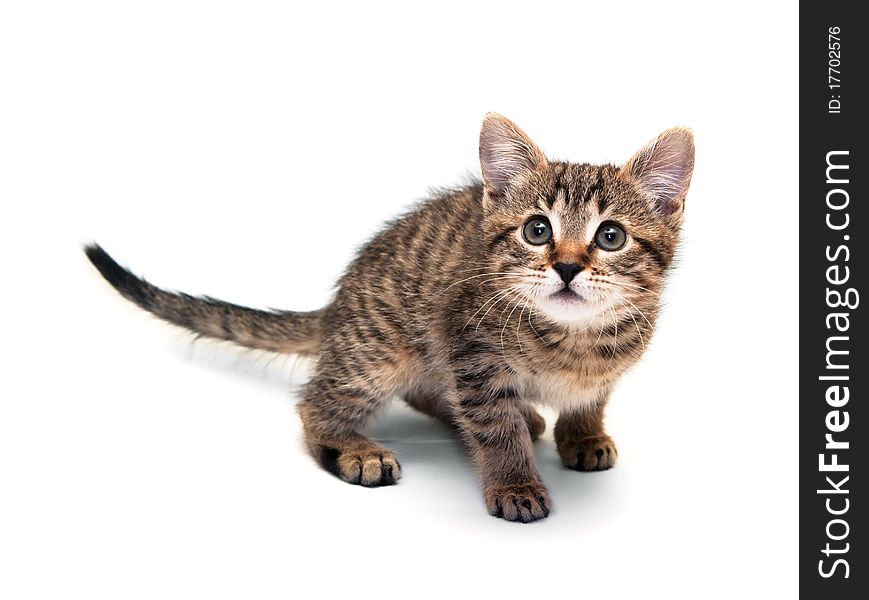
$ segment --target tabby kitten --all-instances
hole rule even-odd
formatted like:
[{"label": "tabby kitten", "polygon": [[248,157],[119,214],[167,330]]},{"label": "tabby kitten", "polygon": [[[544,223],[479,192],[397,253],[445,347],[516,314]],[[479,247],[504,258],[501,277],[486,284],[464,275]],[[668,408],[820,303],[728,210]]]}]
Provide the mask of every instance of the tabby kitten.
[{"label": "tabby kitten", "polygon": [[96,244],[85,251],[98,270],[125,297],[159,317],[199,334],[258,349],[314,356],[317,366],[298,407],[308,448],[318,462],[346,482],[370,487],[394,484],[402,474],[397,455],[362,434],[366,424],[397,393],[412,406],[457,428],[478,467],[488,513],[512,521],[530,522],[548,516],[552,503],[535,464],[532,442],[546,427],[534,404],[547,404],[560,412],[554,431],[558,451],[565,466],[583,472],[613,467],[618,451],[603,426],[603,411],[615,381],[642,356],[659,312],[659,294],[677,245],[694,159],[693,136],[688,128],[669,128],[621,166],[550,162],[526,134],[505,117],[489,113],[483,122],[480,141],[482,181],[437,195],[391,223],[363,248],[341,279],[332,302],[314,312],[269,312],[159,289],[120,266]]}]

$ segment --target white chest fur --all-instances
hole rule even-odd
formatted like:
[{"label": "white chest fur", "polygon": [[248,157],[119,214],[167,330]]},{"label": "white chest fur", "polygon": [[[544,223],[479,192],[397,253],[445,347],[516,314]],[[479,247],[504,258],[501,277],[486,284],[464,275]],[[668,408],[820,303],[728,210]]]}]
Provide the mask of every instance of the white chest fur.
[{"label": "white chest fur", "polygon": [[568,371],[556,371],[525,377],[521,380],[522,397],[529,401],[549,406],[557,411],[574,410],[580,410],[596,403],[606,395],[609,387],[603,382],[593,382],[601,385],[588,385],[592,383],[578,374]]}]

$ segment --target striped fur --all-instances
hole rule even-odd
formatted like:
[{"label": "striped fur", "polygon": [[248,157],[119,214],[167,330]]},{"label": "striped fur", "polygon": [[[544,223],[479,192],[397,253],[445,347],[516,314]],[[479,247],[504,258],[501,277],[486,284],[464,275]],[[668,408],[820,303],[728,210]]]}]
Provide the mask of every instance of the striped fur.
[{"label": "striped fur", "polygon": [[[311,454],[326,468],[348,482],[372,487],[397,482],[401,468],[394,453],[359,433],[394,394],[402,395],[409,404],[454,426],[466,442],[481,477],[487,509],[495,516],[526,523],[549,515],[551,501],[534,462],[532,442],[546,426],[532,405],[547,404],[561,412],[554,433],[563,464],[578,470],[603,470],[614,465],[618,452],[603,428],[603,410],[614,382],[640,358],[654,330],[663,282],[676,250],[693,162],[693,141],[687,128],[669,129],[637,153],[622,167],[550,162],[524,132],[502,116],[491,114],[484,121],[480,147],[483,181],[439,193],[385,227],[360,252],[341,279],[334,300],[321,311],[306,313],[256,311],[215,300],[165,292],[127,272],[97,246],[87,248],[88,256],[120,294],[167,321],[204,335],[277,352],[304,353],[316,357],[316,368],[298,408]],[[550,242],[536,247],[523,239],[523,225],[533,216],[546,216],[555,234]],[[594,242],[599,225],[616,221],[627,233],[626,245],[608,252]],[[552,266],[558,263],[576,265],[579,274],[565,284]]]}]

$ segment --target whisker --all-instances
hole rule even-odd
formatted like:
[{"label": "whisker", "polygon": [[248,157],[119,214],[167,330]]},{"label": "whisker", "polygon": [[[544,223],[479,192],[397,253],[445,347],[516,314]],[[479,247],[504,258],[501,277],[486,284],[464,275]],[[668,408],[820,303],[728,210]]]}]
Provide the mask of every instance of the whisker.
[{"label": "whisker", "polygon": [[[522,284],[515,284],[503,290],[500,290],[496,292],[486,300],[468,320],[463,327],[459,334],[460,337],[471,322],[483,309],[487,305],[495,299],[497,305],[497,298],[513,291],[517,291],[522,288]],[[475,333],[479,327],[479,322],[475,331]]]},{"label": "whisker", "polygon": [[[475,329],[475,333],[478,331],[481,324],[491,310],[503,300],[509,299],[510,292],[515,292],[518,290],[507,288],[501,295],[489,308],[486,312],[479,320]],[[502,316],[504,311],[503,310],[501,314]],[[519,287],[521,290],[521,286],[516,286]]]},{"label": "whisker", "polygon": [[654,325],[651,323],[642,310],[637,307],[631,300],[626,297],[619,294],[613,290],[612,292],[631,305],[641,316],[646,322],[654,332]]},{"label": "whisker", "polygon": [[513,314],[520,304],[518,302],[514,304],[513,308],[510,312],[502,328],[500,335],[500,341],[502,349],[502,354],[504,354],[506,359],[506,351],[504,345],[504,334],[506,329]]},{"label": "whisker", "polygon": [[540,341],[547,345],[553,345],[552,343],[545,340],[539,333],[533,325],[531,319],[533,311],[533,306],[528,312],[528,319],[529,326],[535,334]]},{"label": "whisker", "polygon": [[[450,270],[451,273],[460,273],[467,272],[480,271],[492,268],[491,264],[490,266],[474,267],[475,268],[460,269]],[[542,272],[534,269],[525,268],[525,272],[532,274],[540,273]]]},{"label": "whisker", "polygon": [[627,299],[620,295],[616,293],[617,298],[622,305],[628,308],[628,313],[634,323],[639,337],[642,345],[643,352],[645,352],[645,344],[643,336],[640,328],[633,314],[633,313],[625,302]]},{"label": "whisker", "polygon": [[659,295],[659,293],[639,285],[631,284],[603,278],[598,278],[599,281],[607,284],[625,288],[637,289],[648,293],[657,296]]},{"label": "whisker", "polygon": [[610,303],[610,311],[613,317],[614,333],[613,346],[612,353],[608,361],[606,366],[606,370],[608,371],[616,355],[618,348],[618,318],[615,311]]},{"label": "whisker", "polygon": [[526,298],[525,304],[524,304],[519,316],[517,322],[516,334],[518,347],[521,355],[527,357],[522,346],[520,334],[520,330],[522,321],[522,317],[530,302],[530,298]]},{"label": "whisker", "polygon": [[[541,289],[535,289],[533,293],[532,300],[528,313],[528,319],[529,326],[539,340],[546,346],[554,346],[558,344],[558,342],[549,341],[542,337],[532,322],[532,315],[535,309],[534,302],[541,294]],[[587,330],[588,326],[582,330],[583,332]]]},{"label": "whisker", "polygon": [[518,278],[524,278],[524,276],[516,273],[508,272],[492,272],[488,273],[484,273],[471,276],[453,283],[434,295],[438,296],[455,286],[470,280],[488,276],[506,276]]}]

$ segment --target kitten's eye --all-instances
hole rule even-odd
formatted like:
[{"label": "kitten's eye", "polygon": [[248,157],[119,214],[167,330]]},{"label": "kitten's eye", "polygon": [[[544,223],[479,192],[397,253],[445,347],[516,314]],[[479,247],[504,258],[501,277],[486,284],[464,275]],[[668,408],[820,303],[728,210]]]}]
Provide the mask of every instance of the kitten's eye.
[{"label": "kitten's eye", "polygon": [[627,236],[623,228],[617,224],[612,222],[602,223],[598,230],[595,239],[597,246],[608,251],[615,251],[621,249],[625,244],[627,240]]},{"label": "kitten's eye", "polygon": [[534,217],[527,222],[523,229],[523,235],[526,241],[533,245],[542,245],[548,243],[552,237],[552,230],[549,221],[544,217]]}]

